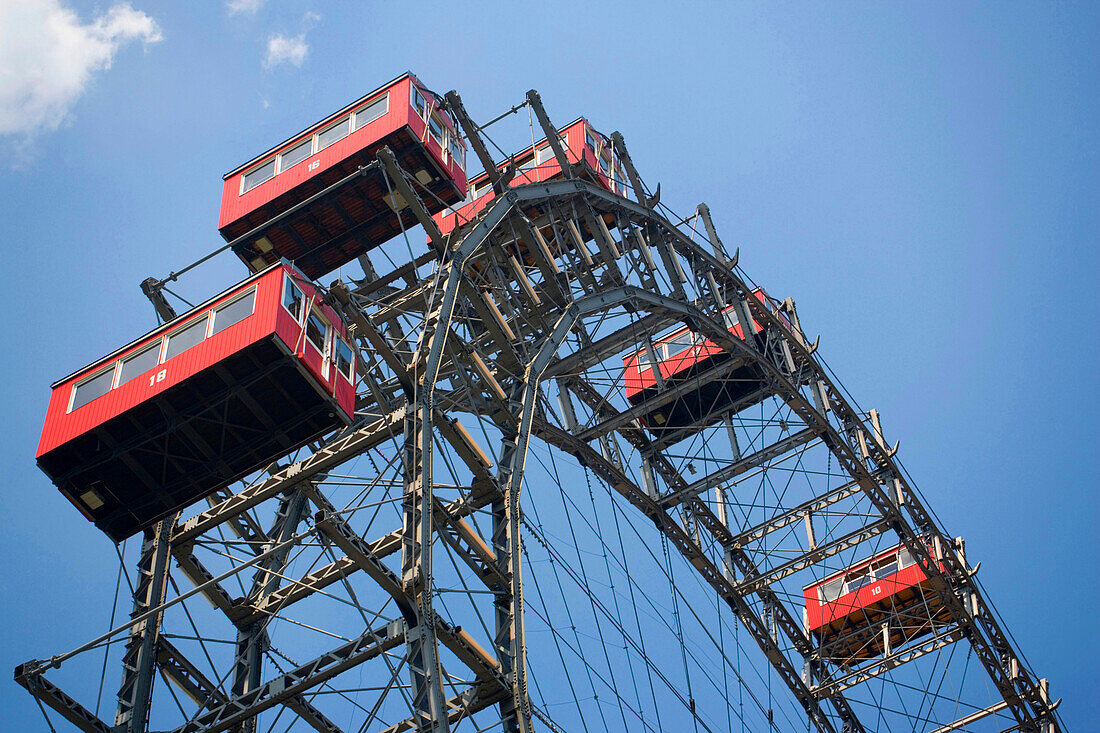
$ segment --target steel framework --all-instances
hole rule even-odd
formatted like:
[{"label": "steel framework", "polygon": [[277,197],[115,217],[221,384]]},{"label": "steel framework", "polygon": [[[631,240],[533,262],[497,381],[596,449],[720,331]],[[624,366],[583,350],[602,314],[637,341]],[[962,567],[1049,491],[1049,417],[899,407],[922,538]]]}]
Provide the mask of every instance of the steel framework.
[{"label": "steel framework", "polygon": [[[429,250],[383,269],[364,255],[364,278],[335,280],[325,295],[350,323],[359,348],[360,386],[355,424],[239,485],[224,487],[203,510],[162,522],[144,536],[129,621],[71,652],[19,665],[14,679],[82,731],[255,731],[266,710],[266,724],[340,732],[334,711],[362,719],[360,730],[568,730],[622,715],[622,727],[719,729],[770,726],[819,730],[1060,730],[1055,701],[1019,655],[976,579],[961,542],[944,533],[885,440],[878,413],[858,409],[819,360],[789,299],[776,312],[764,306],[720,241],[706,205],[676,224],[642,182],[618,132],[612,142],[628,173],[633,199],[609,193],[572,170],[536,92],[524,101],[566,175],[552,182],[511,187],[456,93],[446,102],[493,182],[496,198],[478,218],[444,237],[423,207],[422,187],[383,149],[377,164],[427,234]],[[799,614],[802,587],[900,542],[930,577],[936,603],[907,608],[824,644],[806,631]],[[623,396],[622,356],[646,349],[673,326],[685,326],[722,347],[729,357],[633,406]],[[45,677],[117,639],[124,643],[122,678],[114,723],[104,721]],[[751,381],[738,402],[704,409],[693,426],[648,432],[642,417],[720,380],[743,379]],[[653,603],[654,585],[637,576],[649,552],[653,574],[668,580],[670,605]],[[605,566],[610,588],[595,589],[581,549],[587,542]],[[535,516],[535,492],[564,501],[558,524]],[[737,339],[715,315],[731,305],[744,334],[763,324],[759,339]],[[737,676],[737,697],[769,695],[747,712],[714,682]],[[142,284],[161,314],[172,313],[155,280]],[[549,599],[541,584],[551,577],[576,596]],[[682,620],[714,612],[691,637]],[[847,657],[837,651],[869,644],[877,654]],[[529,661],[532,633],[548,640]],[[639,691],[638,669],[648,678],[649,703]],[[619,532],[617,550],[603,532],[612,522]],[[639,534],[628,550],[620,522]],[[633,630],[620,604],[634,603]],[[540,673],[557,655],[561,672]],[[703,695],[698,670],[714,689]],[[790,693],[773,696],[772,679]]]}]

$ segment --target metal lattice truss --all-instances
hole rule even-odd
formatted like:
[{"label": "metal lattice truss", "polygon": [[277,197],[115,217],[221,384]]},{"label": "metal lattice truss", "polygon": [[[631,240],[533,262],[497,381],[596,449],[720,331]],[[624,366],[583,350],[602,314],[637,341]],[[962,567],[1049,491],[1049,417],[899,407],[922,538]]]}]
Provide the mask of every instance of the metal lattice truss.
[{"label": "metal lattice truss", "polygon": [[[252,731],[261,712],[324,732],[343,730],[322,712],[332,699],[357,708],[365,730],[561,730],[545,693],[535,705],[529,684],[544,660],[529,656],[525,620],[553,612],[539,590],[540,607],[524,596],[541,572],[521,562],[544,550],[557,565],[549,531],[521,511],[521,490],[546,490],[545,472],[533,481],[532,462],[556,454],[605,484],[618,507],[634,507],[651,539],[676,552],[754,645],[793,698],[803,724],[820,731],[891,730],[1060,729],[1046,685],[1025,666],[981,592],[961,543],[945,535],[895,459],[876,414],[857,410],[816,358],[791,302],[766,308],[723,249],[704,205],[692,220],[705,224],[707,244],[662,214],[635,171],[620,134],[613,137],[637,200],[612,194],[572,172],[536,93],[527,98],[566,176],[557,181],[510,188],[453,91],[447,100],[495,185],[496,199],[473,221],[444,237],[429,217],[411,180],[384,151],[380,158],[393,188],[428,232],[430,251],[377,276],[377,264],[362,258],[366,280],[333,282],[326,295],[351,326],[359,347],[360,386],[355,424],[240,486],[225,488],[194,516],[167,520],[145,535],[130,621],[73,652],[19,666],[16,681],[83,731]],[[801,588],[897,543],[905,546],[931,581],[925,599],[821,642],[806,631]],[[654,340],[682,326],[720,346],[728,357],[634,405],[623,397],[623,357],[644,350],[655,360]],[[48,680],[44,673],[115,640],[125,645],[115,724],[107,724]],[[652,433],[640,420],[717,382],[749,381],[738,401],[701,409],[696,425]],[[758,339],[737,339],[719,314],[730,306],[743,334],[764,327]],[[609,604],[591,602],[597,628]],[[697,721],[696,701],[675,693]],[[920,690],[920,696],[891,695],[887,690]],[[555,643],[568,634],[551,622]]]}]

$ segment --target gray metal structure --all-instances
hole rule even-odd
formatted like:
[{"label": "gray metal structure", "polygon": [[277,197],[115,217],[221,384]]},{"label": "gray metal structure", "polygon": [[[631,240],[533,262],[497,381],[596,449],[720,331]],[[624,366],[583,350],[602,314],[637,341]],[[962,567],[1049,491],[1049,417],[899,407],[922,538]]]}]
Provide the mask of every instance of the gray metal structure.
[{"label": "gray metal structure", "polygon": [[[520,497],[547,488],[546,455],[569,460],[573,473],[602,481],[614,506],[633,509],[653,544],[667,549],[670,572],[691,572],[726,611],[710,632],[737,626],[759,651],[745,665],[768,665],[797,716],[786,727],[822,731],[901,730],[1061,730],[1047,686],[1024,662],[983,593],[961,543],[943,531],[886,443],[877,413],[858,409],[819,361],[791,302],[765,308],[722,244],[705,204],[688,221],[673,224],[641,180],[618,133],[612,137],[635,196],[613,195],[571,169],[537,93],[525,100],[567,175],[547,183],[511,187],[455,92],[446,101],[496,188],[496,199],[474,220],[444,236],[424,209],[419,187],[384,149],[378,158],[394,190],[425,227],[428,252],[385,268],[363,257],[363,280],[338,280],[325,289],[327,300],[345,316],[359,347],[357,420],[351,427],[208,499],[209,507],[163,522],[146,533],[130,620],[77,650],[18,666],[14,678],[44,704],[84,731],[256,731],[260,714],[271,709],[266,729],[344,730],[325,708],[355,708],[365,718],[360,730],[567,730],[549,692],[532,695],[532,680],[545,660],[528,655],[531,578],[553,566],[572,572],[546,527],[525,515]],[[865,659],[839,659],[808,633],[802,620],[801,588],[897,543],[905,546],[931,579],[937,610],[918,622],[932,631],[892,645],[891,629],[915,628],[913,619],[882,618],[883,653]],[[650,631],[639,622],[636,635],[619,628],[623,658],[647,672],[654,704],[622,704],[631,695],[608,682],[626,727],[716,729],[714,716],[669,673],[644,648]],[[683,326],[720,346],[729,357],[635,405],[623,396],[623,357],[643,350],[654,360],[657,337]],[[46,674],[117,639],[125,646],[116,717],[106,722],[51,682]],[[642,417],[721,380],[746,379],[753,381],[742,400],[698,413],[696,424],[663,431],[646,430]],[[555,622],[541,591],[540,633],[552,634],[570,689],[575,684],[561,645],[578,634]],[[600,640],[620,596],[585,591]],[[733,323],[764,326],[758,339],[736,339],[718,314],[733,305]],[[617,665],[579,656],[575,668],[612,676]],[[717,649],[722,675],[744,673]],[[770,704],[760,706],[768,725],[784,730]],[[152,298],[164,284],[145,282]]]}]

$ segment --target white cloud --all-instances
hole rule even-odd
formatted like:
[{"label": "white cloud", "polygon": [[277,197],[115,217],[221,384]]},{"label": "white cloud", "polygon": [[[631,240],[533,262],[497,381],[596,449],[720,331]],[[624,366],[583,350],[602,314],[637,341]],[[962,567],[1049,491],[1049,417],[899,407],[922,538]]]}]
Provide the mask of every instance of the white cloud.
[{"label": "white cloud", "polygon": [[291,38],[278,33],[269,38],[264,63],[265,68],[271,68],[286,62],[300,68],[308,53],[309,47],[305,40],[305,32]]},{"label": "white cloud", "polygon": [[236,15],[240,14],[255,15],[261,7],[265,4],[267,0],[227,0],[226,7],[230,15]]},{"label": "white cloud", "polygon": [[118,50],[124,44],[137,40],[146,45],[164,40],[161,29],[151,17],[126,3],[118,3],[88,24],[82,24],[75,12],[62,6],[60,0],[1,0],[0,5],[0,134],[23,134],[29,138],[40,133],[56,130],[65,120],[72,106],[85,90],[94,74],[109,69]]},{"label": "white cloud", "polygon": [[306,33],[319,23],[322,17],[320,14],[311,11],[305,13],[302,20],[302,31],[294,37],[282,34],[274,34],[268,39],[265,57],[263,63],[264,67],[269,69],[284,63],[289,63],[296,67],[301,67],[309,53],[309,45],[305,42]]}]

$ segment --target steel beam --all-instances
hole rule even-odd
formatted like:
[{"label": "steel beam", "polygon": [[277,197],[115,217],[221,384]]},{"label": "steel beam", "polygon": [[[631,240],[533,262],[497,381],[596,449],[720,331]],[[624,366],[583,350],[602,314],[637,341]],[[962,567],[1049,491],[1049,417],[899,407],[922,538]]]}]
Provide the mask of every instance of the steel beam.
[{"label": "steel beam", "polygon": [[[241,610],[242,620],[249,621],[260,615],[266,615],[297,602],[339,581],[359,567],[354,559],[345,556],[294,581],[257,600],[249,607]],[[444,505],[447,512],[456,518],[468,516],[489,503],[489,496],[483,492],[472,492],[468,498],[454,501]],[[403,530],[399,529],[366,543],[372,557],[380,559],[401,549]]]},{"label": "steel beam", "polygon": [[[342,733],[342,729],[324,715],[301,695],[296,695],[284,701],[285,706],[295,712],[302,720],[321,733]],[[251,720],[255,720],[254,716]]]},{"label": "steel beam", "polygon": [[[156,650],[162,613],[155,613],[131,626],[123,657],[123,679],[118,695],[118,706],[115,718],[115,729],[129,733],[145,733],[148,724],[153,682],[156,666]],[[132,616],[137,617],[160,607],[163,603],[168,581],[169,534],[175,518],[171,517],[160,522],[146,536],[139,562],[138,577],[135,585]]]},{"label": "steel beam", "polygon": [[[461,693],[448,699],[445,703],[449,724],[454,725],[478,712],[504,700],[509,696],[508,689],[492,684],[480,684],[469,688]],[[381,733],[401,733],[416,728],[417,721],[413,718],[408,718],[382,730]]]},{"label": "steel beam", "polygon": [[639,203],[645,206],[655,205],[655,201],[651,203],[648,199],[643,183],[635,167],[626,145],[623,135],[616,130],[611,136],[612,143],[626,171],[636,198]]},{"label": "steel beam", "polygon": [[472,120],[467,113],[460,97],[457,92],[452,90],[444,96],[447,107],[454,115],[493,185],[494,189],[498,194],[502,193],[504,184],[496,164],[480,136],[480,129]]},{"label": "steel beam", "polygon": [[212,508],[175,526],[172,535],[172,544],[185,543],[192,540],[226,520],[259,504],[308,479],[313,477],[373,448],[397,434],[397,427],[404,419],[405,409],[399,408],[341,438],[334,440],[307,458],[294,464],[264,480],[239,492]]},{"label": "steel beam", "polygon": [[339,674],[398,646],[405,641],[405,624],[401,619],[367,631],[359,637],[243,695],[234,698],[212,710],[175,729],[172,733],[218,733],[257,715],[264,710],[283,702],[325,682]]},{"label": "steel beam", "polygon": [[526,95],[526,99],[542,129],[549,145],[561,170],[563,178],[573,178],[569,162],[561,145],[558,131],[552,124],[542,104],[540,95],[534,90],[529,90]]},{"label": "steel beam", "polygon": [[661,497],[660,502],[663,508],[668,509],[708,491],[716,486],[730,481],[754,468],[759,467],[789,452],[813,441],[816,437],[813,431],[806,429],[782,439],[711,474],[685,487],[670,492]]},{"label": "steel beam", "polygon": [[743,593],[753,592],[759,587],[770,585],[799,571],[815,565],[832,556],[863,543],[891,528],[889,520],[882,518],[829,542],[821,544],[799,556],[777,566],[758,573],[755,577],[745,579],[736,585],[737,591]]},{"label": "steel beam", "polygon": [[915,645],[910,645],[875,660],[875,662],[833,679],[824,684],[811,688],[815,695],[823,699],[831,695],[845,690],[874,678],[896,667],[956,642],[964,638],[963,631],[956,626],[937,632],[933,637]]},{"label": "steel beam", "polygon": [[578,433],[578,437],[587,442],[606,435],[612,431],[630,423],[660,407],[674,402],[706,385],[723,379],[744,364],[743,360],[731,359],[696,375],[691,380],[678,383],[659,391],[653,397],[603,420],[595,425],[585,428]]},{"label": "steel beam", "polygon": [[1002,700],[998,702],[957,719],[951,723],[941,726],[929,733],[947,733],[964,729],[981,720],[1004,710],[1008,707],[1008,702]]},{"label": "steel beam", "polygon": [[164,676],[175,685],[193,702],[203,708],[212,709],[218,705],[226,703],[229,698],[214,682],[210,680],[173,645],[163,636],[158,640],[157,653],[157,663]]},{"label": "steel beam", "polygon": [[[378,158],[384,166],[389,179],[414,215],[427,234],[431,244],[441,254],[444,250],[444,244],[442,234],[426,209],[418,194],[411,188],[403,171],[388,146],[383,146],[378,153]],[[400,217],[400,212],[395,205],[394,210]]]},{"label": "steel beam", "polygon": [[735,534],[730,531],[716,535],[716,539],[726,546],[741,548],[758,541],[766,535],[802,520],[806,515],[822,511],[832,505],[861,493],[862,489],[857,482],[849,482],[841,486],[804,502],[767,520],[751,528]]},{"label": "steel beam", "polygon": [[47,679],[41,673],[41,663],[33,661],[15,667],[14,680],[26,689],[38,700],[56,711],[76,727],[85,733],[114,733],[115,729],[106,723]]}]

